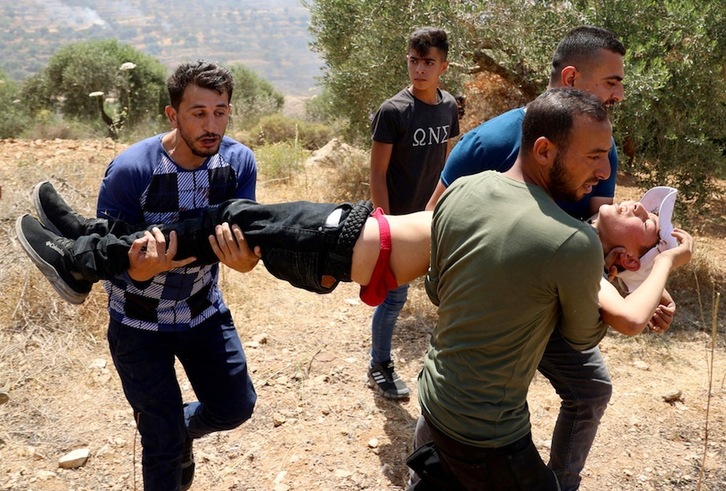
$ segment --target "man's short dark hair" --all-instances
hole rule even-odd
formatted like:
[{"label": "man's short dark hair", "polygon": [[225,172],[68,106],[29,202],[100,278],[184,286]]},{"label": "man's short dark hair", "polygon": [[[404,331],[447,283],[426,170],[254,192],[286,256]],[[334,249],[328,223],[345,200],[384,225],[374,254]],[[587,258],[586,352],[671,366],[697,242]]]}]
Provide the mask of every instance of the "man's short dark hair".
[{"label": "man's short dark hair", "polygon": [[598,122],[608,120],[608,113],[606,108],[596,96],[584,91],[568,87],[550,89],[543,93],[527,106],[525,115],[522,125],[522,137],[521,148],[524,153],[531,152],[536,140],[541,137],[545,137],[554,143],[562,150],[567,148],[568,143],[575,116],[584,116]]},{"label": "man's short dark hair", "polygon": [[569,31],[559,43],[553,55],[550,82],[557,80],[565,66],[574,66],[580,70],[586,70],[590,64],[596,61],[597,51],[602,49],[625,56],[626,48],[613,32],[604,28],[592,26],[581,26]]},{"label": "man's short dark hair", "polygon": [[190,85],[195,85],[201,88],[214,90],[221,94],[226,92],[230,101],[231,101],[234,86],[233,78],[229,70],[216,64],[216,63],[204,60],[197,60],[199,61],[185,63],[181,64],[168,79],[167,84],[171,105],[174,109],[178,109],[182,99],[185,89]]},{"label": "man's short dark hair", "polygon": [[414,51],[420,55],[425,55],[432,48],[437,48],[443,55],[445,61],[447,58],[449,46],[446,32],[440,29],[432,27],[423,27],[414,31],[409,39],[408,49]]}]

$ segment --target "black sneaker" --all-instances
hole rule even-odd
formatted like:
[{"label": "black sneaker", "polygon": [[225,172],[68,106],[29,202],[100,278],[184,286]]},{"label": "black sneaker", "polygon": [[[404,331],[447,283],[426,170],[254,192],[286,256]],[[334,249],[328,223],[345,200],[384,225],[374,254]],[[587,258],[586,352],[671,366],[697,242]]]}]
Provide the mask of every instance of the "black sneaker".
[{"label": "black sneaker", "polygon": [[181,490],[184,491],[188,490],[191,486],[194,478],[195,470],[195,463],[193,455],[193,439],[188,437],[187,436],[182,453],[182,458],[181,465],[182,471]]},{"label": "black sneaker", "polygon": [[399,377],[395,371],[393,361],[375,364],[368,370],[368,383],[369,387],[374,388],[383,396],[387,398],[396,400],[407,399],[410,394],[410,390],[406,385]]},{"label": "black sneaker", "polygon": [[92,287],[92,283],[83,279],[80,273],[73,267],[71,248],[75,241],[58,236],[47,229],[35,218],[27,214],[18,218],[16,222],[16,233],[21,246],[32,261],[46,277],[57,292],[67,301],[74,304],[80,304],[84,302]]},{"label": "black sneaker", "polygon": [[83,235],[87,235],[88,231],[97,220],[86,218],[73,210],[58,193],[49,181],[43,181],[35,186],[33,190],[33,199],[36,210],[42,224],[56,235],[74,240]]}]

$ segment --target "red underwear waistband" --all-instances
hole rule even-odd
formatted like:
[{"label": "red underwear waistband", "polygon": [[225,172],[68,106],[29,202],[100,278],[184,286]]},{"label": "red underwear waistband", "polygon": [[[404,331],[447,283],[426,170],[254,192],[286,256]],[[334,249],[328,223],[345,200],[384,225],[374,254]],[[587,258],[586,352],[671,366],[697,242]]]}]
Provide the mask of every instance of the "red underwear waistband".
[{"label": "red underwear waistband", "polygon": [[373,272],[369,284],[361,287],[360,292],[360,297],[363,302],[371,306],[376,306],[382,303],[385,299],[389,290],[396,288],[398,285],[390,266],[390,260],[392,245],[390,226],[381,208],[377,208],[372,215],[377,219],[379,225],[380,247],[379,255]]}]

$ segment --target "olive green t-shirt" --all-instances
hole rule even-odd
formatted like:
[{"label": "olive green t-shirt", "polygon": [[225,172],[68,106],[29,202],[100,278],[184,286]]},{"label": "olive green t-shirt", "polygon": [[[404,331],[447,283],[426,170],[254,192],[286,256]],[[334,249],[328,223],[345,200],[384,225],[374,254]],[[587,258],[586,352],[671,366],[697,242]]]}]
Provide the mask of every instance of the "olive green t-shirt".
[{"label": "olive green t-shirt", "polygon": [[599,316],[598,293],[604,265],[602,247],[593,227],[571,217],[561,210],[542,188],[515,180],[493,171],[457,179],[439,199],[433,216],[430,271],[426,279],[427,294],[438,307],[438,323],[432,335],[419,382],[419,396],[423,411],[439,429],[458,441],[485,447],[498,447],[512,443],[530,432],[529,414],[526,402],[528,388],[553,329],[558,326],[564,338],[578,349],[590,349],[601,340],[607,330]]}]

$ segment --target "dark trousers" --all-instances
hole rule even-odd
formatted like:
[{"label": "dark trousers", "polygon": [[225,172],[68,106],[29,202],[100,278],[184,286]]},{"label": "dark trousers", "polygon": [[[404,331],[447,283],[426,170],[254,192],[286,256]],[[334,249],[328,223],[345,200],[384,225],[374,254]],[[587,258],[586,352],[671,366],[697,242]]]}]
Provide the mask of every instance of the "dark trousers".
[{"label": "dark trousers", "polygon": [[466,444],[450,438],[426,420],[426,430],[430,433],[432,441],[416,449],[407,460],[407,464],[421,479],[410,487],[408,491],[559,491],[557,479],[552,470],[545,465],[532,441],[530,433],[511,444],[497,448],[485,448]]},{"label": "dark trousers", "polygon": [[[216,209],[208,209],[203,217],[158,226],[168,240],[171,232],[176,231],[178,242],[176,259],[197,257],[195,264],[212,264],[218,261],[207,238],[214,234],[215,226],[224,222],[240,227],[250,247],[260,247],[264,264],[270,273],[294,286],[318,293],[328,293],[338,285],[322,286],[322,275],[332,276],[340,281],[350,281],[353,247],[371,210],[370,203],[321,204],[304,201],[266,205],[243,199],[227,200]],[[86,280],[93,282],[120,274],[129,268],[128,251],[134,240],[143,236],[143,231],[121,236],[116,230],[128,231],[128,226],[114,223],[108,234],[100,233],[96,224],[92,234],[78,237],[73,248],[74,262]]]},{"label": "dark trousers", "polygon": [[[186,437],[198,438],[212,432],[235,428],[251,417],[256,401],[256,394],[248,372],[245,354],[231,317],[227,311],[192,329],[178,332],[156,332],[127,327],[111,319],[108,331],[109,347],[127,399],[133,410],[141,437],[144,491],[173,491],[181,488],[181,454]],[[181,363],[198,400],[184,405],[174,366],[176,357]]]},{"label": "dark trousers", "polygon": [[562,400],[557,420],[552,437],[549,466],[555,471],[563,491],[574,491],[579,489],[582,471],[597,433],[598,427],[612,394],[612,385],[609,373],[599,348],[595,347],[584,351],[578,351],[565,341],[557,328],[551,336],[538,369],[550,382]]}]

